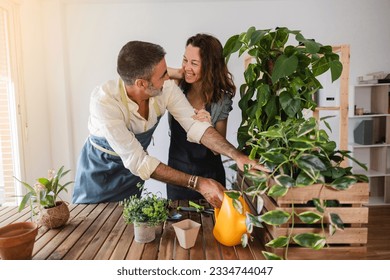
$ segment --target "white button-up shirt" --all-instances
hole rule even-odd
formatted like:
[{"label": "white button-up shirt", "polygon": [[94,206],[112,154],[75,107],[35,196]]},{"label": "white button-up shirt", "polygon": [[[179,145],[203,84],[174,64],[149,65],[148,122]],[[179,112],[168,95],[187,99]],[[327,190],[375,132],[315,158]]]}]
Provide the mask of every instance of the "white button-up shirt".
[{"label": "white button-up shirt", "polygon": [[130,170],[130,172],[144,180],[149,179],[151,175],[160,163],[158,159],[151,156],[146,152],[135,137],[135,135],[146,131],[152,128],[158,122],[158,117],[163,115],[167,109],[187,132],[187,140],[198,144],[205,131],[211,125],[207,122],[201,122],[193,120],[194,110],[178,86],[172,80],[168,80],[164,83],[162,95],[149,98],[149,115],[148,119],[144,119],[138,112],[138,105],[127,97],[122,79],[117,80],[112,80],[94,89],[91,96],[90,105],[90,114],[88,128],[91,135],[106,138],[111,147],[121,158],[125,167]]}]

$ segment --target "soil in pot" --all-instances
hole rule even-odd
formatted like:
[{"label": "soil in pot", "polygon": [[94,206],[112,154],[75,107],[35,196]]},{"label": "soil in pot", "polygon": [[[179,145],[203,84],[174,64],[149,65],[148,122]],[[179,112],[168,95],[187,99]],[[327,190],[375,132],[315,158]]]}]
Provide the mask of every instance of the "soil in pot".
[{"label": "soil in pot", "polygon": [[55,207],[42,209],[42,210],[38,218],[38,224],[47,227],[51,229],[60,227],[64,225],[68,220],[70,215],[69,209],[66,203],[62,201],[57,201]]},{"label": "soil in pot", "polygon": [[19,223],[10,224],[4,227],[0,228],[0,258],[4,260],[20,260],[31,259],[36,236],[38,232],[38,227],[36,223],[28,222],[21,222]]}]

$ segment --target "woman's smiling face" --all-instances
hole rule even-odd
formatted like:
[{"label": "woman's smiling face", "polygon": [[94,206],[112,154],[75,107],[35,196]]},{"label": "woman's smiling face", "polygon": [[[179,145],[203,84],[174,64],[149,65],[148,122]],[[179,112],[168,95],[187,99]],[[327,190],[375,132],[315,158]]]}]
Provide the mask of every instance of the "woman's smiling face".
[{"label": "woman's smiling face", "polygon": [[196,82],[200,81],[201,77],[201,64],[200,49],[189,44],[185,49],[185,53],[183,57],[182,66],[184,73],[184,77],[186,82],[190,84],[196,83]]}]

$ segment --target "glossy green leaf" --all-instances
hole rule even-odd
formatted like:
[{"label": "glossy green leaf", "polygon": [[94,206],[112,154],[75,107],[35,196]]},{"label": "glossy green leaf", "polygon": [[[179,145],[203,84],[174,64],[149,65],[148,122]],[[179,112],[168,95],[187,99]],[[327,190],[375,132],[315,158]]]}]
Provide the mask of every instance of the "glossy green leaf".
[{"label": "glossy green leaf", "polygon": [[275,198],[277,197],[281,197],[287,194],[287,193],[289,189],[287,187],[279,185],[273,185],[269,190],[267,194],[267,195]]},{"label": "glossy green leaf", "polygon": [[342,220],[338,214],[336,213],[329,213],[329,217],[331,224],[335,226],[337,229],[344,230],[344,224]]},{"label": "glossy green leaf", "polygon": [[294,186],[295,186],[295,180],[291,177],[287,175],[278,175],[274,177],[275,183],[286,188],[290,188]]},{"label": "glossy green leaf", "polygon": [[296,56],[286,57],[288,56],[282,55],[280,56],[279,56],[275,63],[272,75],[272,82],[274,83],[278,81],[279,79],[287,76],[290,75],[296,71],[298,64],[298,60]]},{"label": "glossy green leaf", "polygon": [[317,156],[308,154],[303,154],[297,161],[297,163],[300,168],[306,168],[315,170],[322,171],[326,170],[326,166],[324,164]]},{"label": "glossy green leaf", "polygon": [[261,220],[266,223],[270,225],[280,225],[285,223],[291,218],[291,214],[285,211],[279,210],[274,210],[267,212],[259,217],[262,219]]},{"label": "glossy green leaf", "polygon": [[307,224],[312,224],[317,222],[321,220],[323,216],[315,212],[311,211],[306,211],[299,214],[298,215],[299,219],[303,222]]},{"label": "glossy green leaf", "polygon": [[337,179],[333,181],[330,185],[331,187],[337,190],[344,190],[348,189],[354,184],[358,181],[357,180],[355,177],[351,176],[346,176],[338,178]]},{"label": "glossy green leaf", "polygon": [[334,61],[329,62],[331,72],[331,76],[332,82],[336,81],[341,76],[343,67],[341,62],[339,61],[334,60]]},{"label": "glossy green leaf", "polygon": [[303,233],[301,234],[295,235],[293,238],[294,242],[303,247],[310,248],[317,250],[322,249],[326,243],[326,239],[322,236],[318,234],[310,233]]},{"label": "glossy green leaf", "polygon": [[321,212],[319,213],[323,213],[325,212],[325,208],[324,201],[318,198],[314,198],[313,201],[315,207],[317,211]]},{"label": "glossy green leaf", "polygon": [[273,253],[265,251],[262,251],[262,253],[266,260],[283,260],[283,258]]},{"label": "glossy green leaf", "polygon": [[285,236],[278,236],[278,237],[265,244],[265,246],[275,248],[280,248],[285,247],[287,246],[289,242],[289,238]]}]

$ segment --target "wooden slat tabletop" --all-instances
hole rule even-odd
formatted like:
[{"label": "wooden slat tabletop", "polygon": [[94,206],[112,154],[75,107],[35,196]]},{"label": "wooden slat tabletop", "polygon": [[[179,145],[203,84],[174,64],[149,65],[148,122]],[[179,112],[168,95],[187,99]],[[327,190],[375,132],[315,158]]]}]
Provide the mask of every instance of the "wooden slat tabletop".
[{"label": "wooden slat tabletop", "polygon": [[[256,239],[245,248],[240,245],[231,247],[224,246],[217,242],[212,233],[214,225],[214,219],[212,215],[181,211],[183,218],[189,218],[202,224],[195,246],[189,249],[184,249],[179,245],[172,225],[175,221],[166,221],[163,226],[156,227],[156,238],[153,242],[145,244],[138,243],[134,241],[133,225],[126,225],[122,217],[122,207],[117,203],[103,203],[99,204],[89,204],[69,205],[70,211],[70,219],[66,225],[57,229],[48,229],[40,226],[34,247],[33,259],[40,260],[48,259],[53,260],[110,260],[201,260],[208,259],[213,260],[264,259],[261,253],[262,246]],[[30,212],[28,207],[19,213],[17,207],[0,207],[0,227],[12,223],[30,220]],[[187,207],[188,201],[178,201],[180,205]]]}]

